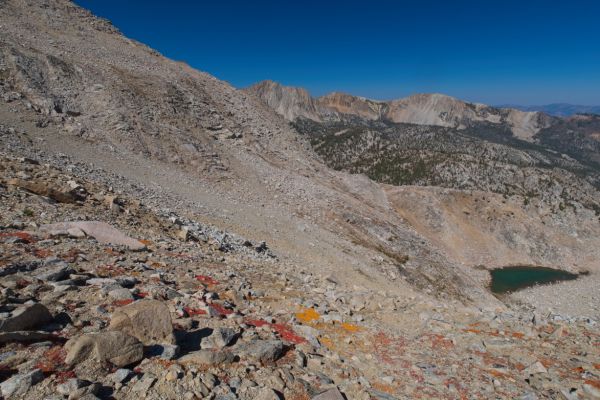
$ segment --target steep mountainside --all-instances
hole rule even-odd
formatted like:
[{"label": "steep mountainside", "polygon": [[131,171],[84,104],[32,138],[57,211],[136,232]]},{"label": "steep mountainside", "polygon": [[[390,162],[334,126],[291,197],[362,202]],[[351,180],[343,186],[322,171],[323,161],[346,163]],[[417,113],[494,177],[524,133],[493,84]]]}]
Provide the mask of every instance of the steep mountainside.
[{"label": "steep mountainside", "polygon": [[[398,217],[388,209],[378,187],[373,185],[359,195],[355,188],[363,184],[330,170],[318,160],[307,142],[283,119],[258,99],[206,74],[165,58],[143,45],[124,37],[108,23],[65,0],[44,1],[11,0],[0,5],[4,33],[0,38],[1,97],[4,123],[24,134],[2,136],[10,152],[65,154],[75,161],[101,167],[134,182],[135,187],[151,187],[176,198],[169,207],[186,208],[204,220],[226,226],[259,240],[265,240],[288,257],[332,271],[349,268],[368,277],[376,287],[384,284],[398,263],[415,250],[409,264],[415,264],[411,279],[423,288],[431,286],[431,293],[462,297],[481,296],[493,300],[442,254],[424,244],[419,235],[399,222]],[[345,233],[337,224],[352,215],[353,228]],[[379,234],[393,229],[395,240],[381,242]],[[427,269],[429,276],[448,276],[446,280],[431,280],[423,275]],[[386,255],[383,262],[374,262],[383,251]]]}]

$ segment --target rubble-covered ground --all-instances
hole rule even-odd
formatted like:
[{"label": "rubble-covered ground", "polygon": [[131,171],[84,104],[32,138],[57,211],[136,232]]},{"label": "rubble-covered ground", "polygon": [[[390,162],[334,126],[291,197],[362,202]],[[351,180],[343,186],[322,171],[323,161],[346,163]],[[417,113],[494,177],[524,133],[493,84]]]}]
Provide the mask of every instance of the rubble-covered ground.
[{"label": "rubble-covered ground", "polygon": [[400,299],[386,293],[341,285],[334,277],[312,274],[299,265],[278,259],[264,243],[255,243],[174,214],[153,210],[125,194],[114,193],[110,188],[29,159],[17,159],[4,155],[0,160],[0,387],[3,399],[54,399],[137,398],[160,399],[359,399],[431,398],[466,399],[571,399],[600,398],[600,330],[595,320],[532,313],[514,306],[483,310],[456,302],[443,304],[424,295]]}]

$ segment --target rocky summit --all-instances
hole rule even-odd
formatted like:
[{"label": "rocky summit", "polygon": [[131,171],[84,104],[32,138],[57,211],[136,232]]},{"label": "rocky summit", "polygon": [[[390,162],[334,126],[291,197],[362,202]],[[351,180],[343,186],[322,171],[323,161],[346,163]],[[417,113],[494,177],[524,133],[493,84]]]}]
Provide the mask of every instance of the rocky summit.
[{"label": "rocky summit", "polygon": [[[242,91],[122,35],[113,25],[66,0],[0,0],[0,378],[0,392],[3,399],[383,399],[600,399],[600,266],[598,116],[578,115],[566,118],[472,104],[441,95],[420,95],[384,103],[337,93],[314,99],[304,89],[289,89],[270,81]],[[563,269],[578,278],[499,295],[490,292],[491,269],[517,265]]]}]

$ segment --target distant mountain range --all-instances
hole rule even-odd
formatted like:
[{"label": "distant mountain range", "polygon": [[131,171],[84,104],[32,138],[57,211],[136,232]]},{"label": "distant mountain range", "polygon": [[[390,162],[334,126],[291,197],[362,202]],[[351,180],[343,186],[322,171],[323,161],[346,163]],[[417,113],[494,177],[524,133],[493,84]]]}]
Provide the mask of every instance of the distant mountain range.
[{"label": "distant mountain range", "polygon": [[493,107],[482,104],[471,103],[440,94],[416,94],[405,98],[387,101],[379,101],[337,92],[313,98],[305,89],[285,86],[273,81],[262,81],[246,89],[293,124],[298,132],[307,136],[314,149],[331,168],[366,175],[376,181],[393,185],[418,185],[489,191],[507,195],[518,195],[543,198],[556,206],[575,201],[595,210],[600,216],[600,204],[596,198],[600,187],[600,115],[591,114],[564,116],[553,116],[541,111],[525,111],[510,107]]},{"label": "distant mountain range", "polygon": [[600,114],[600,106],[594,106],[576,105],[564,103],[555,103],[553,104],[534,106],[523,106],[511,104],[507,104],[496,106],[500,108],[510,108],[530,112],[543,112],[550,115],[562,117],[571,116],[577,114]]},{"label": "distant mountain range", "polygon": [[533,136],[542,129],[552,125],[552,117],[538,112],[525,112],[517,109],[492,107],[482,104],[469,103],[443,94],[416,94],[405,98],[388,101],[379,101],[337,92],[314,98],[303,88],[284,86],[274,81],[262,81],[245,90],[256,95],[282,116],[291,121],[301,117],[318,122],[360,120],[448,127],[464,129],[475,124],[487,123],[496,126],[505,126],[516,136],[524,140],[531,141]]}]

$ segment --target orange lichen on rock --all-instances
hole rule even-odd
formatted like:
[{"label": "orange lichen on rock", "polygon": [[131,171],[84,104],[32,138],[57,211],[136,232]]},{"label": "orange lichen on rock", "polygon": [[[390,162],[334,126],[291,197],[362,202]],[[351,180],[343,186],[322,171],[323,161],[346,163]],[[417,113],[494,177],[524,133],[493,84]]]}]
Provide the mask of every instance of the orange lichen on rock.
[{"label": "orange lichen on rock", "polygon": [[300,312],[296,313],[296,317],[300,322],[305,323],[309,323],[318,320],[320,317],[320,315],[315,309],[311,308],[306,308]]},{"label": "orange lichen on rock", "polygon": [[341,327],[348,332],[350,332],[352,333],[360,331],[362,329],[358,326],[353,324],[347,323],[343,323],[342,322]]}]

